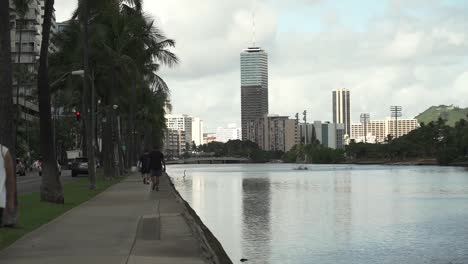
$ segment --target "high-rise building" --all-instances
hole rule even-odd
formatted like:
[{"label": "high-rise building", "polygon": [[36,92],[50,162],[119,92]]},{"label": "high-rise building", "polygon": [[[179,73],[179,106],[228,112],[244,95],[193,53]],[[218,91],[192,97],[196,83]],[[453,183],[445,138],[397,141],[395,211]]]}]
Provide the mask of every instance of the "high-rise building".
[{"label": "high-rise building", "polygon": [[[350,139],[354,139],[357,142],[363,142],[367,141],[369,143],[377,143],[384,142],[387,136],[386,125],[386,120],[370,120],[365,124],[361,123],[357,124],[351,124],[351,130]],[[368,127],[365,129],[364,124]],[[367,135],[364,134],[367,130]]]},{"label": "high-rise building", "polygon": [[203,144],[204,125],[203,120],[197,117],[193,117],[192,120],[192,128],[191,126],[192,132],[192,142],[193,142],[198,146]]},{"label": "high-rise building", "polygon": [[241,68],[241,117],[242,139],[247,139],[247,132],[248,122],[261,117],[268,113],[268,56],[265,51],[258,47],[249,47],[241,52],[240,58]]},{"label": "high-rise building", "polygon": [[165,152],[167,156],[177,157],[182,155],[185,151],[186,144],[185,135],[185,131],[179,130],[167,129],[165,133],[164,146],[164,152]]},{"label": "high-rise building", "polygon": [[315,132],[316,138],[324,147],[335,149],[344,149],[344,132],[345,128],[344,124],[339,124],[327,122],[323,123],[320,121],[314,121],[313,127]]},{"label": "high-rise building", "polygon": [[192,117],[189,116],[184,114],[166,114],[166,125],[168,129],[172,130],[185,131],[185,139],[187,143],[192,143]]},{"label": "high-rise building", "polygon": [[333,123],[344,124],[344,131],[345,135],[350,135],[351,131],[350,107],[350,91],[346,89],[337,89],[332,92],[333,117]]},{"label": "high-rise building", "polygon": [[300,142],[298,130],[298,125],[296,119],[291,119],[287,116],[269,115],[267,114],[260,118],[248,122],[247,139],[256,143],[262,150],[269,151],[281,151],[285,152],[289,151],[292,147]]},{"label": "high-rise building", "polygon": [[203,144],[204,122],[199,118],[190,116],[186,114],[166,114],[166,125],[168,129],[181,131],[185,131],[185,141],[191,145],[192,145],[194,141],[197,146]]},{"label": "high-rise building", "polygon": [[[394,138],[395,132],[395,120],[389,116],[386,120],[372,120],[367,123],[367,136],[365,133],[364,124],[352,124],[350,140],[351,138],[357,142],[362,142],[366,141],[369,143],[382,143],[387,139],[388,135],[392,135]],[[407,134],[413,130],[418,128],[419,126],[417,119],[398,119],[398,135],[399,137]]]},{"label": "high-rise building", "polygon": [[236,126],[238,125],[234,124],[228,124],[228,126],[226,127],[218,127],[216,133],[216,137],[218,142],[222,142],[224,143],[229,141],[230,140],[237,140],[241,139],[241,129]]},{"label": "high-rise building", "polygon": [[[13,89],[14,99],[13,101],[16,105],[16,100],[17,88],[19,96],[18,101],[21,111],[21,118],[28,120],[36,119],[38,115],[38,111],[37,100],[32,99],[32,95],[35,94],[37,83],[35,77],[37,74],[37,68],[42,38],[42,27],[44,15],[44,10],[45,0],[32,0],[28,5],[28,10],[23,18],[20,17],[12,0],[10,0],[11,49],[12,63],[21,65],[25,73],[18,88],[18,80],[14,77],[13,84]],[[52,15],[51,32],[51,38],[56,32],[55,10]],[[51,41],[49,50],[54,53],[55,47]],[[21,55],[20,53],[21,46]]]}]

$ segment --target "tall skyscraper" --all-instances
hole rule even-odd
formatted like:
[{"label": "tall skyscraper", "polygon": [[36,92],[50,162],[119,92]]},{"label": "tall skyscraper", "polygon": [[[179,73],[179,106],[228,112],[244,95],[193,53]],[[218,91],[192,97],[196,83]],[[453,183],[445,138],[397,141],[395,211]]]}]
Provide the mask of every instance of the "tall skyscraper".
[{"label": "tall skyscraper", "polygon": [[350,91],[346,89],[338,89],[332,92],[333,116],[333,123],[344,124],[344,135],[350,135],[351,131],[350,108]]},{"label": "tall skyscraper", "polygon": [[268,56],[265,51],[258,47],[250,47],[242,51],[240,56],[241,68],[241,115],[242,137],[243,140],[247,139],[247,132],[248,122],[261,117],[268,113]]}]

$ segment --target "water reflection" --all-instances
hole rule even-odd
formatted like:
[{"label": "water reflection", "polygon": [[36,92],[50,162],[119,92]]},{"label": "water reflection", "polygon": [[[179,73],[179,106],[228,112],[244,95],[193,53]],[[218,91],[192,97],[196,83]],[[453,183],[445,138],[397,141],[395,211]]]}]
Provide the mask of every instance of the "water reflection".
[{"label": "water reflection", "polygon": [[239,259],[243,257],[250,259],[247,263],[324,263],[328,264],[421,263],[468,263],[468,176],[464,168],[423,167],[355,166],[310,166],[310,171],[294,171],[289,164],[271,165],[182,166],[170,168],[170,175],[183,175],[183,170],[187,169],[187,179],[180,177],[174,181],[181,195],[189,202],[205,223],[220,241],[234,263],[239,263]]},{"label": "water reflection", "polygon": [[334,185],[334,220],[335,228],[334,228],[337,245],[343,244],[347,244],[349,242],[351,234],[352,216],[352,186],[351,175],[350,171],[341,171],[335,173],[333,185]]},{"label": "water reflection", "polygon": [[250,263],[269,263],[268,258],[270,255],[270,205],[271,201],[270,186],[270,182],[269,178],[243,178],[242,179],[242,247],[243,257],[248,258]]}]

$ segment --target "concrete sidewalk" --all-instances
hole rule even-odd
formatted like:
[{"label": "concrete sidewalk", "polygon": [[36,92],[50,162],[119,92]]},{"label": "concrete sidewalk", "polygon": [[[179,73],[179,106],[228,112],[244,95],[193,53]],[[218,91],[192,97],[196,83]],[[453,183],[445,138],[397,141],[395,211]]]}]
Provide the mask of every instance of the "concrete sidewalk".
[{"label": "concrete sidewalk", "polygon": [[120,183],[110,188],[93,199],[75,208],[53,221],[30,233],[16,242],[11,246],[0,252],[0,263],[20,264],[90,264],[94,263],[105,264],[135,264],[156,263],[163,264],[168,263],[191,264],[206,263],[199,241],[183,216],[186,209],[177,199],[167,177],[161,177],[160,192],[151,191],[148,185],[143,185],[139,175],[132,175]]}]

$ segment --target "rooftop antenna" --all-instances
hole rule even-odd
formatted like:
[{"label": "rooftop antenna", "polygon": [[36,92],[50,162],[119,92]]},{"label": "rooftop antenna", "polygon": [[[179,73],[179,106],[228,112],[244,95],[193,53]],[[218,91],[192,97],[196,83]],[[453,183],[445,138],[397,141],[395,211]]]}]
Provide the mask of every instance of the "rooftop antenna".
[{"label": "rooftop antenna", "polygon": [[255,12],[256,4],[256,0],[254,0],[252,14],[252,42],[253,46],[251,47],[255,47],[256,43],[254,42],[256,42],[255,35],[256,31],[255,33]]}]

